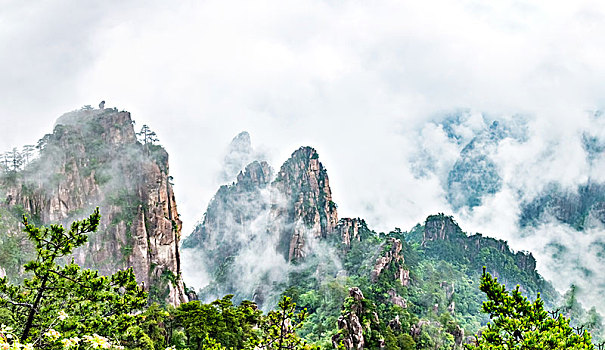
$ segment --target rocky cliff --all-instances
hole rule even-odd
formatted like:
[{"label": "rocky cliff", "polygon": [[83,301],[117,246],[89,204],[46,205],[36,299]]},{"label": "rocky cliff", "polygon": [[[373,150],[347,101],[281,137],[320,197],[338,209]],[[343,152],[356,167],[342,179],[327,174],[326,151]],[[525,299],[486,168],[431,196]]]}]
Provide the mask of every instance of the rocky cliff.
[{"label": "rocky cliff", "polygon": [[[338,221],[336,207],[332,199],[327,172],[318,159],[317,151],[309,147],[301,147],[284,164],[277,175],[276,179],[272,182],[272,170],[266,162],[253,161],[237,177],[237,181],[230,185],[221,186],[210,203],[204,217],[203,221],[183,243],[184,248],[193,248],[203,246],[207,249],[214,249],[226,245],[237,246],[236,238],[249,237],[246,233],[252,223],[265,214],[271,218],[266,230],[279,232],[279,244],[276,248],[290,261],[305,256],[305,240],[312,238],[325,238],[329,234],[334,232]],[[224,253],[231,256],[237,249]]]},{"label": "rocky cliff", "polygon": [[320,161],[317,153],[312,147],[302,147],[295,151],[292,155],[282,166],[273,185],[282,201],[275,204],[273,216],[287,224],[281,226],[281,235],[280,240],[282,249],[287,249],[288,261],[299,259],[306,255],[305,247],[307,239],[316,238],[326,238],[328,234],[333,233],[338,221],[336,205],[333,201],[327,172]]},{"label": "rocky cliff", "polygon": [[138,141],[130,114],[112,109],[96,110],[84,109],[63,115],[57,122],[53,132],[44,136],[39,142],[39,157],[25,166],[23,170],[4,174],[1,186],[4,198],[4,206],[24,213],[40,224],[66,223],[89,214],[96,206],[100,207],[102,222],[98,232],[90,235],[87,246],[76,252],[75,259],[82,266],[98,269],[105,275],[132,265],[137,278],[150,290],[152,299],[177,304],[184,301],[184,289],[180,274],[179,245],[181,225],[168,170],[168,155],[163,148],[152,143],[142,144]]},{"label": "rocky cliff", "polygon": [[[273,283],[280,283],[286,276],[288,263],[303,260],[312,250],[312,245],[336,233],[337,217],[336,205],[333,201],[327,173],[314,149],[309,147],[300,147],[282,166],[274,179],[270,166],[265,162],[254,161],[239,173],[235,182],[220,187],[208,207],[203,220],[183,243],[187,256],[200,261],[212,281],[202,294],[208,298],[217,297],[227,293],[235,293],[237,298],[252,298],[261,303]],[[240,142],[246,135],[240,134],[234,141]],[[257,261],[262,254],[263,261]]]},{"label": "rocky cliff", "polygon": [[245,232],[250,229],[249,225],[269,206],[268,197],[263,194],[262,190],[266,189],[272,179],[272,169],[267,163],[255,161],[246,166],[245,170],[241,171],[237,177],[237,181],[230,185],[221,186],[211,201],[204,216],[203,222],[195,228],[191,235],[186,238],[183,243],[183,248],[191,248],[203,245],[207,249],[223,248],[225,244],[232,246],[231,251],[224,253],[233,254],[237,245],[245,242],[238,242],[241,231]]},{"label": "rocky cliff", "polygon": [[454,221],[452,217],[449,217],[439,213],[438,215],[428,216],[425,222],[422,242],[422,246],[426,246],[427,242],[439,240],[450,240],[457,238],[465,237],[465,235],[460,228]]},{"label": "rocky cliff", "polygon": [[361,241],[363,237],[368,235],[369,230],[365,221],[365,220],[358,218],[341,218],[338,223],[335,229],[337,235],[339,235],[345,250],[349,250],[348,249],[353,241]]},{"label": "rocky cliff", "polygon": [[398,280],[402,286],[408,286],[410,281],[409,270],[406,269],[404,265],[405,261],[404,257],[401,252],[402,250],[402,244],[401,240],[394,238],[388,238],[384,245],[383,245],[381,254],[376,260],[370,276],[370,280],[375,283],[376,283],[381,275],[385,271],[392,271],[390,278]]},{"label": "rocky cliff", "polygon": [[359,288],[354,287],[349,289],[349,294],[344,303],[342,313],[337,322],[339,331],[332,338],[332,344],[335,349],[358,350],[369,348],[374,348],[381,349],[385,347],[384,339],[380,338],[375,338],[377,332],[372,332],[379,328],[380,321],[376,312],[371,311],[376,308],[371,301],[366,299]]},{"label": "rocky cliff", "polygon": [[272,170],[267,163],[254,161],[237,175],[237,181],[230,185],[221,186],[209,204],[203,220],[183,242],[182,248],[186,255],[197,262],[195,269],[202,270],[213,280],[204,293],[208,299],[219,298],[226,294],[235,294],[237,298],[252,298],[258,283],[255,279],[268,271],[261,271],[266,264],[250,261],[263,253],[267,259],[275,255],[276,238],[268,229],[268,212],[270,208],[270,182],[272,178]]}]

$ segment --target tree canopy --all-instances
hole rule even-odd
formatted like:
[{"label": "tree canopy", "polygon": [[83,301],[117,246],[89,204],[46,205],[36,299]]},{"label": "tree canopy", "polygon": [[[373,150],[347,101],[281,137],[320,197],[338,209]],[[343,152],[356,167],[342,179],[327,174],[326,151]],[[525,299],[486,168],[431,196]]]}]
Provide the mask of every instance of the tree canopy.
[{"label": "tree canopy", "polygon": [[549,349],[553,350],[564,349],[594,349],[590,333],[586,331],[577,334],[569,323],[569,319],[559,314],[550,314],[545,308],[538,292],[536,300],[532,302],[522,295],[518,285],[514,290],[509,291],[484,269],[479,288],[486,294],[488,299],[483,305],[483,312],[489,314],[491,321],[477,339],[477,344],[465,346],[469,350],[484,350],[491,349],[498,350],[519,349],[536,350]]},{"label": "tree canopy", "polygon": [[6,276],[0,279],[0,314],[3,321],[19,339],[21,343],[33,343],[40,347],[51,346],[58,338],[48,336],[49,332],[65,336],[99,335],[112,336],[127,329],[134,320],[133,312],[143,309],[147,302],[147,293],[138,285],[131,269],[119,271],[111,276],[100,276],[98,271],[83,269],[72,260],[64,265],[60,264],[61,259],[68,257],[74,249],[85,244],[88,238],[87,234],[96,231],[101,217],[97,208],[89,218],[73,222],[70,229],[66,230],[62,225],[52,225],[48,227],[38,227],[29,223],[27,217],[23,217],[24,230],[35,247],[35,258],[24,265],[24,271],[30,275],[20,284],[11,284]]}]

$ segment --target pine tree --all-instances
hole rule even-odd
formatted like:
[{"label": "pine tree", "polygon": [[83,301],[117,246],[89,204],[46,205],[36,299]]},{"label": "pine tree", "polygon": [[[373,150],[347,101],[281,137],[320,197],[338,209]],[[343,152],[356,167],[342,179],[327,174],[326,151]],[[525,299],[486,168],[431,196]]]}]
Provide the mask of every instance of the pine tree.
[{"label": "pine tree", "polygon": [[296,305],[289,296],[283,296],[278,305],[278,309],[269,312],[262,322],[261,327],[263,334],[261,342],[257,348],[261,349],[281,350],[286,349],[296,350],[311,349],[296,333],[296,330],[302,326],[307,316],[306,309],[296,313]]},{"label": "pine tree", "polygon": [[155,132],[150,129],[147,125],[143,125],[141,131],[135,134],[140,137],[140,141],[145,145],[150,144],[154,145],[153,144],[159,141]]},{"label": "pine tree", "polygon": [[18,151],[16,147],[14,147],[9,153],[11,170],[16,171],[20,169],[20,168],[23,164],[23,155]]},{"label": "pine tree", "polygon": [[31,158],[33,155],[35,150],[35,146],[33,145],[24,145],[21,153],[23,157],[25,160],[25,164],[27,164],[29,163]]},{"label": "pine tree", "polygon": [[[23,269],[31,276],[18,285],[11,284],[6,276],[0,279],[0,312],[5,318],[2,322],[12,327],[22,343],[34,343],[40,348],[51,347],[53,339],[46,336],[51,330],[67,336],[80,336],[94,334],[113,336],[125,331],[134,321],[133,312],[146,306],[147,296],[142,287],[138,286],[132,269],[120,271],[111,276],[99,276],[98,271],[81,269],[73,260],[65,265],[59,265],[60,261],[71,255],[74,249],[85,244],[88,238],[87,234],[96,231],[100,220],[98,207],[88,219],[73,222],[69,230],[64,229],[62,225],[52,225],[48,227],[38,227],[29,223],[27,217],[23,218],[24,231],[33,243],[36,253],[35,259],[25,264]],[[57,325],[57,317],[65,319],[70,315],[68,320]]]},{"label": "pine tree", "polygon": [[539,295],[535,301],[531,302],[521,294],[519,285],[510,292],[487,272],[484,267],[480,288],[486,295],[488,299],[483,305],[482,311],[490,315],[491,321],[478,339],[476,345],[465,345],[468,350],[480,350],[495,349],[502,350],[515,349],[538,350],[549,349],[553,350],[574,349],[594,349],[590,333],[584,331],[577,335],[569,324],[569,319],[561,315],[552,318],[544,308],[544,304]]}]

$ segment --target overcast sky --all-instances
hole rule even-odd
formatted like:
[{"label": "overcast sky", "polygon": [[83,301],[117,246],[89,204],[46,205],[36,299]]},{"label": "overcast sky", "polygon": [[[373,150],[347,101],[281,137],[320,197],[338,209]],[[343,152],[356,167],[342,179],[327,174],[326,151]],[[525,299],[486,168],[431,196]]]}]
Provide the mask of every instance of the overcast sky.
[{"label": "overcast sky", "polygon": [[[31,143],[52,130],[53,122],[63,113],[106,99],[108,107],[129,110],[139,126],[148,123],[170,153],[171,174],[175,177],[177,200],[187,235],[201,215],[218,186],[222,160],[231,139],[242,130],[249,131],[256,149],[266,154],[275,169],[301,144],[315,147],[328,170],[340,216],[366,217],[373,228],[388,229],[398,226],[405,230],[434,212],[450,212],[437,177],[419,180],[410,172],[408,158],[421,141],[429,145],[433,140],[417,138],[425,123],[444,113],[462,108],[495,116],[519,114],[531,116],[543,135],[565,135],[577,131],[587,111],[601,108],[605,101],[605,9],[601,1],[271,1],[42,1],[0,0],[0,150]],[[495,214],[490,206],[465,222],[464,230],[511,236],[511,221],[474,220]],[[567,173],[573,153],[549,171]],[[501,157],[516,158],[515,148]]]}]

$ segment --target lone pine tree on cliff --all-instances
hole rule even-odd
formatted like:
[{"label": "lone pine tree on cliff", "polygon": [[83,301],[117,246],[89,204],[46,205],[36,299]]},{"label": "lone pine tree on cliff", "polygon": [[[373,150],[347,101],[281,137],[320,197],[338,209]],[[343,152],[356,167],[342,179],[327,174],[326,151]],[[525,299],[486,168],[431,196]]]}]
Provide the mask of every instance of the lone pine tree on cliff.
[{"label": "lone pine tree on cliff", "polygon": [[136,135],[140,137],[140,141],[145,145],[149,144],[153,144],[159,141],[155,132],[150,129],[148,125],[143,125],[141,131],[136,134]]}]

